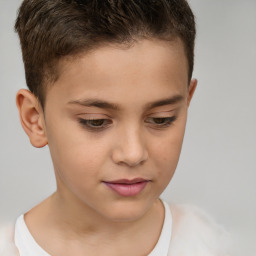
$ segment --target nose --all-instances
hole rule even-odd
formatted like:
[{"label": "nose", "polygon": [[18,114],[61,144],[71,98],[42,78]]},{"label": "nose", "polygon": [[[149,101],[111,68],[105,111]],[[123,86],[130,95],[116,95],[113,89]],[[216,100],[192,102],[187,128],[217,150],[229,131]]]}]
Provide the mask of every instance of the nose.
[{"label": "nose", "polygon": [[112,153],[112,157],[113,161],[117,164],[122,164],[126,165],[130,167],[134,167],[138,165],[143,164],[148,158],[148,151],[146,147],[145,139],[143,139],[143,132],[138,129],[127,129],[125,130],[127,131],[116,134],[116,144],[114,149]]}]

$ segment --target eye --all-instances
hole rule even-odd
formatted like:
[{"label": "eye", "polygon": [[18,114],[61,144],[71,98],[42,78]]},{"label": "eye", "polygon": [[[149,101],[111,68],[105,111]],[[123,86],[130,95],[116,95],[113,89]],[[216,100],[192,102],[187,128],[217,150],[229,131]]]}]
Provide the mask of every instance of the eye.
[{"label": "eye", "polygon": [[86,128],[90,130],[101,130],[108,127],[111,123],[113,121],[106,119],[84,119],[80,118],[79,121],[80,124]]},{"label": "eye", "polygon": [[145,122],[149,124],[151,124],[158,128],[164,128],[169,126],[178,118],[175,116],[171,116],[173,117],[151,117],[147,118]]}]

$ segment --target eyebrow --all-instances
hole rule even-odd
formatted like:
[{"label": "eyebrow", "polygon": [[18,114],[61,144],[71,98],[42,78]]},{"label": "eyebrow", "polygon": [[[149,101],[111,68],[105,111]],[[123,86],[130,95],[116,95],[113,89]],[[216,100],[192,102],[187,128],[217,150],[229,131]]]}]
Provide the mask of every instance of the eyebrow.
[{"label": "eyebrow", "polygon": [[120,110],[120,107],[118,105],[101,100],[97,99],[87,99],[85,100],[76,100],[68,102],[68,104],[74,104],[81,105],[87,107],[95,107],[105,109],[116,110]]},{"label": "eyebrow", "polygon": [[168,105],[172,105],[176,104],[180,102],[184,99],[184,97],[180,95],[175,95],[169,98],[164,99],[150,103],[148,103],[145,107],[145,109],[150,109],[162,106]]},{"label": "eyebrow", "polygon": [[[119,111],[121,110],[121,107],[116,104],[101,100],[97,99],[87,99],[83,100],[77,100],[69,101],[68,104],[72,104],[79,105],[87,107],[95,107],[99,108],[112,110]],[[147,105],[143,108],[146,110],[162,106],[168,105],[172,105],[176,104],[184,99],[184,97],[180,95],[174,95],[174,96],[164,99],[158,100],[160,101],[156,101],[146,104]]]}]

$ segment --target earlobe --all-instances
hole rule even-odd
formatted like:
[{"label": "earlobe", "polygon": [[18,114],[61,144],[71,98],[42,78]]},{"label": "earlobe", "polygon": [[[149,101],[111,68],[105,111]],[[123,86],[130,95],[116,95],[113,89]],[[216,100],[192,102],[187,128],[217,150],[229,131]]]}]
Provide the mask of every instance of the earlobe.
[{"label": "earlobe", "polygon": [[198,81],[196,80],[198,79],[192,79],[189,86],[189,90],[188,101],[188,108],[190,104],[190,103],[196,89]]},{"label": "earlobe", "polygon": [[22,126],[24,130],[28,136],[32,145],[35,147],[39,148],[43,147],[48,144],[47,137],[45,131],[44,118],[43,111],[37,99],[34,94],[29,91],[25,89],[20,89],[22,90],[19,90],[16,96],[16,101],[17,107],[19,111],[20,121]]}]

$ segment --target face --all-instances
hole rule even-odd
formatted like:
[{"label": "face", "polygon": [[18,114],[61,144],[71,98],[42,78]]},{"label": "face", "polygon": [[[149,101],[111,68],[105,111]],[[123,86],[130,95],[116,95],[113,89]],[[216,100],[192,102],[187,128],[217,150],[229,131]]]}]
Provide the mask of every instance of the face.
[{"label": "face", "polygon": [[119,46],[109,45],[71,60],[63,61],[59,79],[47,92],[45,108],[45,130],[55,170],[57,181],[57,192],[63,197],[72,198],[88,209],[108,219],[119,221],[129,221],[140,217],[147,212],[160,195],[171,180],[178,162],[182,144],[187,116],[187,109],[193,89],[189,90],[187,62],[182,44],[179,40],[170,43],[154,40],[143,40],[126,49]]}]

